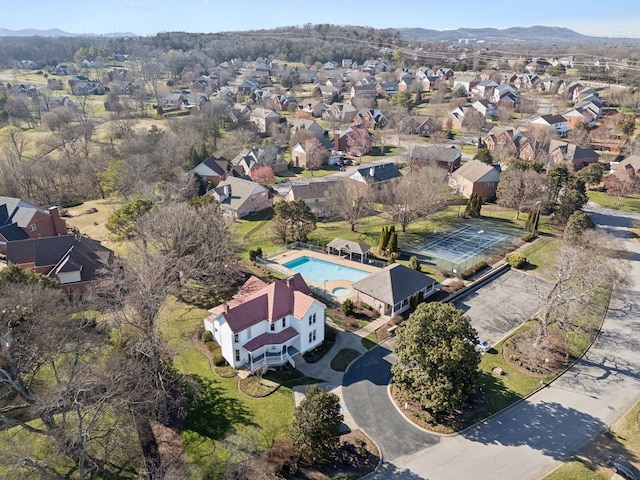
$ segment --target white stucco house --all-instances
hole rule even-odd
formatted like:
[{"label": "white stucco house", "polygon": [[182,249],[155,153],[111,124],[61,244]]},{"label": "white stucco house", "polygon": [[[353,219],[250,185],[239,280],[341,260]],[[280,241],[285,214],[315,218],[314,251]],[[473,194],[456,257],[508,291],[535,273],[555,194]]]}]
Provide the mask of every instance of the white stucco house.
[{"label": "white stucco house", "polygon": [[254,276],[249,279],[231,301],[210,309],[210,315],[204,318],[204,328],[212,333],[214,339],[221,347],[222,354],[229,364],[235,368],[246,368],[254,372],[266,366],[275,366],[289,363],[295,367],[294,356],[308,351],[320,345],[324,339],[325,315],[325,305],[311,296],[311,292],[300,273],[286,279],[267,283]]}]

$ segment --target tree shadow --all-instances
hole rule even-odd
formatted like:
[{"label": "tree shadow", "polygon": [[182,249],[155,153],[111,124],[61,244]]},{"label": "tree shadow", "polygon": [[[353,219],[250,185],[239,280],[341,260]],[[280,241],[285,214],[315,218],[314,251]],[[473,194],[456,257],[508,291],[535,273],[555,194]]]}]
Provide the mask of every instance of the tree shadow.
[{"label": "tree shadow", "polygon": [[251,412],[235,399],[226,397],[224,389],[215,386],[212,381],[195,375],[188,376],[189,387],[186,393],[189,403],[189,409],[184,424],[184,429],[193,431],[204,437],[214,440],[221,440],[228,430],[239,425],[252,426],[257,426],[251,419]]},{"label": "tree shadow", "polygon": [[423,480],[423,478],[407,469],[402,469],[390,463],[383,462],[375,471],[365,477],[368,480],[380,480],[384,479],[407,480]]},{"label": "tree shadow", "polygon": [[464,438],[487,445],[518,446],[526,446],[539,451],[556,460],[564,460],[574,453],[577,448],[584,444],[586,440],[596,437],[607,426],[603,422],[592,416],[564,406],[555,402],[544,402],[537,403],[528,402],[520,405],[517,409],[510,409],[494,418],[490,424],[481,424],[463,433]]}]

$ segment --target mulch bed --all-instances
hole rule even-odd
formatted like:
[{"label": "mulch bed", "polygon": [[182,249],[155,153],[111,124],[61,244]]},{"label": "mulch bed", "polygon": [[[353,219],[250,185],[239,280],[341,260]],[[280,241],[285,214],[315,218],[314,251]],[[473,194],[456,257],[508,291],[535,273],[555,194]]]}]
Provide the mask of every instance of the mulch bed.
[{"label": "mulch bed", "polygon": [[537,347],[533,347],[539,327],[536,326],[508,339],[503,345],[503,358],[509,365],[518,370],[529,375],[548,376],[565,368],[568,363],[566,340],[562,332],[556,328],[548,328],[547,338],[545,343]]}]

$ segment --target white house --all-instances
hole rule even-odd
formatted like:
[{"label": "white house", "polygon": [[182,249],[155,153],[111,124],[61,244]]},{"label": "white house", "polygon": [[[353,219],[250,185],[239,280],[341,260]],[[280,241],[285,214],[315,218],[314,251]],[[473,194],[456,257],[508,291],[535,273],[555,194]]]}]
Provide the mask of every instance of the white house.
[{"label": "white house", "polygon": [[212,333],[214,339],[221,347],[222,354],[229,364],[236,368],[246,367],[253,372],[270,365],[296,364],[292,358],[298,354],[302,354],[320,345],[324,339],[325,316],[324,311],[325,305],[312,297],[310,289],[299,273],[286,279],[267,283],[253,276],[249,279],[231,301],[210,309],[210,315],[204,318],[204,328]]}]

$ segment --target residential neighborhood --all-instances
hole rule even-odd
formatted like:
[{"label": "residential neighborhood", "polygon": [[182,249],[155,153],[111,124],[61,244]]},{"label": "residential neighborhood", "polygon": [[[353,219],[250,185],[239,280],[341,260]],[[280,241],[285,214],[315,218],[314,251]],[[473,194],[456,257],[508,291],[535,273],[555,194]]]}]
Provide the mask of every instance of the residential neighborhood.
[{"label": "residential neighborhood", "polygon": [[637,300],[640,205],[640,116],[632,47],[539,45],[532,42],[495,44],[484,39],[426,41],[398,30],[311,24],[266,31],[206,34],[167,31],[155,37],[51,37],[55,55],[30,37],[0,37],[0,103],[0,429],[2,478],[399,478],[608,478],[638,464],[637,425],[621,431],[621,421],[640,410]]}]

